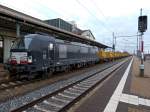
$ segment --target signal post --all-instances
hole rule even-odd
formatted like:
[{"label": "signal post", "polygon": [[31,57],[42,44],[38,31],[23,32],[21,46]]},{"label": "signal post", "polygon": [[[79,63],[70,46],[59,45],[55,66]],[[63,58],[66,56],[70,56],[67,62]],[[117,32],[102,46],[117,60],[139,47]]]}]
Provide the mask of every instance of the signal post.
[{"label": "signal post", "polygon": [[143,64],[144,60],[144,44],[143,37],[144,33],[147,29],[147,16],[146,15],[142,16],[142,8],[140,11],[140,15],[138,19],[138,30],[140,33],[141,39],[141,43],[140,41],[141,45],[141,49],[140,47],[141,55],[141,63],[139,67],[140,69],[140,76],[143,77],[144,75],[144,62]]}]

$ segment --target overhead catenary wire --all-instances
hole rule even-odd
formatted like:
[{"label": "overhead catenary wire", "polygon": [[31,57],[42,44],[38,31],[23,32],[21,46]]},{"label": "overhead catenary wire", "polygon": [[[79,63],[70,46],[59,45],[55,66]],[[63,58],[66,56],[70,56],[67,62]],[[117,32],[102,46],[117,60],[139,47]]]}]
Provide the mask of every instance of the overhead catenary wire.
[{"label": "overhead catenary wire", "polygon": [[135,43],[131,40],[128,40],[123,38],[122,40],[123,40],[129,43],[129,44],[137,44],[135,41]]},{"label": "overhead catenary wire", "polygon": [[141,36],[139,35],[123,35],[119,36],[114,36],[118,38],[123,37],[132,37]]},{"label": "overhead catenary wire", "polygon": [[108,20],[106,16],[105,16],[103,12],[97,5],[94,0],[89,0],[92,1],[90,2],[94,4],[93,5],[97,8],[98,12],[102,15],[105,20]]},{"label": "overhead catenary wire", "polygon": [[96,18],[105,29],[110,32],[113,32],[111,29],[107,28],[105,24],[103,23],[105,22],[103,22],[96,16],[85,6],[78,0],[75,1],[82,7],[91,15]]},{"label": "overhead catenary wire", "polygon": [[[108,24],[109,22],[108,19],[109,21],[108,17],[106,17],[102,10],[101,11],[101,7],[100,9],[97,4],[96,4],[94,0],[90,0],[92,4],[96,7],[100,15],[102,15],[105,21],[106,21],[105,24],[111,26]],[[106,24],[106,22],[107,22],[107,23]],[[115,31],[116,31],[116,30],[115,29]]]}]

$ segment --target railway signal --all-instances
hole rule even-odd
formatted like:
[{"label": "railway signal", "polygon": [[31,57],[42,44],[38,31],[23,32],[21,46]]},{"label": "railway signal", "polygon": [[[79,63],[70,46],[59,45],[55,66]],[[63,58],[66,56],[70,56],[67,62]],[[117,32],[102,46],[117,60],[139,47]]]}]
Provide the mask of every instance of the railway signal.
[{"label": "railway signal", "polygon": [[141,50],[140,48],[141,52],[141,65],[139,66],[140,68],[140,76],[143,77],[144,75],[144,63],[143,65],[144,57],[144,51],[143,53],[144,49],[144,44],[143,37],[144,33],[147,29],[147,16],[146,15],[142,16],[142,8],[140,11],[140,15],[138,19],[138,30],[140,33],[141,39],[141,43],[140,41],[141,45]]},{"label": "railway signal", "polygon": [[142,33],[146,31],[147,29],[147,16],[139,16],[138,21],[138,31]]}]

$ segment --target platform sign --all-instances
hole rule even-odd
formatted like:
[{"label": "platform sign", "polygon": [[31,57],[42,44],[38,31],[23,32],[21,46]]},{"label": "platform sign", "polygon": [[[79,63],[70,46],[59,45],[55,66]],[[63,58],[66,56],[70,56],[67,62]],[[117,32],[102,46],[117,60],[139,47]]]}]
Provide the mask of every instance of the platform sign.
[{"label": "platform sign", "polygon": [[138,21],[138,31],[141,32],[145,32],[147,29],[147,16],[139,16]]}]

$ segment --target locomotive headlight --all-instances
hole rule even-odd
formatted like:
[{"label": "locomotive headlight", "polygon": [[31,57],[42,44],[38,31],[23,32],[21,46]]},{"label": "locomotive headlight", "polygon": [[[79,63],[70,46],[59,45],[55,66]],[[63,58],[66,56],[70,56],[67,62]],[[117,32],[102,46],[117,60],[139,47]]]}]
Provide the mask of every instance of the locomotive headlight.
[{"label": "locomotive headlight", "polygon": [[28,59],[28,63],[32,63],[32,56],[29,56]]}]

